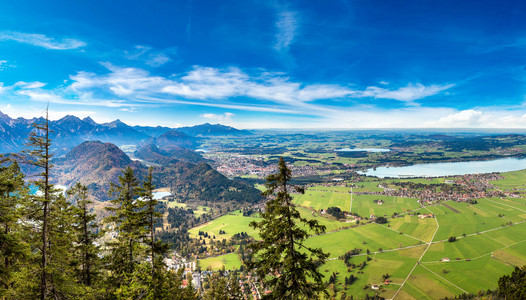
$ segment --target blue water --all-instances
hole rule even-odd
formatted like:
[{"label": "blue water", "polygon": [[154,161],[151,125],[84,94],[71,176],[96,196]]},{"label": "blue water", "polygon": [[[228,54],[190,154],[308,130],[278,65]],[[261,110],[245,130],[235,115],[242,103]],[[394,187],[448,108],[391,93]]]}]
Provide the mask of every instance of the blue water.
[{"label": "blue water", "polygon": [[526,159],[510,158],[506,158],[500,159],[486,161],[451,162],[443,163],[439,163],[419,164],[410,166],[398,167],[378,167],[376,170],[370,169],[364,172],[358,172],[366,175],[380,177],[380,178],[391,177],[399,178],[404,177],[436,177],[482,173],[503,172],[515,171],[519,170],[526,169]]},{"label": "blue water", "polygon": [[346,152],[357,152],[361,151],[370,152],[387,152],[391,151],[390,149],[376,148],[352,148],[354,149],[348,148],[344,148],[340,149],[335,149],[335,151]]}]

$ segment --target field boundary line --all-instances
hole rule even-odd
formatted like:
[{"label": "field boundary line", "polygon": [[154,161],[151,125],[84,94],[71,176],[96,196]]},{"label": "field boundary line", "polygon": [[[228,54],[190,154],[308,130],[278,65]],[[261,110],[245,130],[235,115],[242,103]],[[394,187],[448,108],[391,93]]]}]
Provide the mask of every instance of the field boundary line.
[{"label": "field boundary line", "polygon": [[[490,251],[491,252],[486,253],[474,258],[469,259],[472,260],[476,260],[488,255],[490,255],[497,251],[498,251],[514,246],[521,243],[526,242],[526,239],[520,241],[501,248]],[[436,264],[445,263],[462,262],[462,260],[458,261],[454,260],[454,261],[445,262],[439,261],[433,261],[421,262],[422,264],[426,263],[427,264]],[[501,244],[503,243],[498,242]]]},{"label": "field boundary line", "polygon": [[410,235],[404,233],[400,231],[393,229],[393,228],[382,225],[379,225],[378,223],[378,225],[391,230],[393,231],[409,237],[424,243],[428,243],[426,241],[419,239]]},{"label": "field boundary line", "polygon": [[[475,207],[478,209],[494,215],[497,216],[498,216],[498,214],[494,212],[478,207]],[[501,218],[503,218],[510,222],[513,222],[513,220],[508,219],[505,215]]]},{"label": "field boundary line", "polygon": [[513,208],[521,211],[525,213],[526,213],[526,211],[522,209],[506,204],[496,201],[488,199],[490,198],[484,198],[487,200],[494,203],[510,207],[511,208]]},{"label": "field boundary line", "polygon": [[458,289],[467,294],[468,292],[446,279],[429,269],[423,265],[420,266],[422,267],[438,277],[447,282]]},{"label": "field boundary line", "polygon": [[[418,266],[419,265],[421,260],[424,256],[432,244],[432,242],[438,231],[440,226],[436,217],[433,219],[435,219],[437,226],[435,232],[431,238],[431,242],[427,243],[428,246],[426,248],[409,273],[402,283],[401,285],[394,295],[391,299],[395,299],[399,292],[403,287],[413,272],[417,265]],[[429,212],[433,213],[433,212],[426,207],[426,208]]]}]

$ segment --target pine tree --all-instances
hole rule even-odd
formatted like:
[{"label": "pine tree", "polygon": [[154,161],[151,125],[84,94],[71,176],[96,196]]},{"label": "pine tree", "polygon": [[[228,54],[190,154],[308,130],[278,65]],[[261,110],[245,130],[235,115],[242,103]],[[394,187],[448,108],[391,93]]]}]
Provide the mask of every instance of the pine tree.
[{"label": "pine tree", "polygon": [[279,299],[310,299],[319,297],[320,292],[326,293],[322,274],[317,270],[317,266],[323,262],[329,255],[321,251],[323,250],[306,247],[303,242],[309,235],[308,231],[299,227],[298,222],[305,224],[309,229],[317,234],[324,232],[325,226],[319,225],[316,220],[308,220],[301,217],[299,212],[295,208],[288,190],[292,172],[287,167],[282,157],[279,162],[278,173],[267,176],[266,191],[262,194],[271,199],[267,202],[265,211],[261,214],[262,220],[258,222],[253,222],[249,225],[258,230],[262,241],[255,242],[250,247],[254,253],[255,261],[249,262],[249,265],[267,285],[272,291],[268,298]]},{"label": "pine tree", "polygon": [[163,256],[169,249],[168,245],[160,241],[156,241],[155,236],[155,224],[163,215],[155,210],[158,202],[153,195],[153,191],[155,187],[153,183],[153,168],[149,168],[147,176],[142,187],[141,196],[144,206],[145,206],[144,215],[146,219],[149,238],[148,244],[150,248],[149,250],[151,267],[151,292],[154,298],[158,298],[159,292],[159,284],[157,281],[161,278],[160,270],[163,266]]},{"label": "pine tree", "polygon": [[49,252],[48,273],[49,296],[55,299],[80,298],[81,287],[75,279],[75,269],[72,263],[75,259],[75,248],[73,244],[76,238],[73,224],[75,223],[74,212],[74,208],[67,200],[62,193],[57,190],[51,189],[54,196],[49,208],[49,237],[48,241],[49,245],[48,254]]},{"label": "pine tree", "polygon": [[116,197],[111,202],[112,206],[105,208],[112,214],[104,220],[114,228],[114,234],[116,234],[116,241],[109,243],[111,254],[108,256],[111,261],[109,265],[114,280],[112,282],[118,286],[124,284],[125,277],[133,274],[136,266],[140,261],[145,251],[141,243],[146,235],[146,227],[147,223],[142,210],[144,203],[139,199],[140,191],[139,183],[131,168],[127,167],[119,178],[119,184],[112,184],[110,195]]},{"label": "pine tree", "polygon": [[53,166],[51,162],[53,155],[50,150],[51,144],[48,111],[46,108],[46,118],[41,122],[36,122],[32,124],[33,129],[29,136],[27,145],[32,149],[24,152],[30,156],[25,162],[39,169],[40,173],[37,176],[41,178],[35,182],[42,194],[41,196],[34,196],[33,198],[40,208],[42,213],[39,219],[41,224],[40,233],[41,242],[40,249],[41,262],[40,269],[40,299],[43,300],[46,298],[50,288],[48,285],[49,241],[48,243],[49,233],[49,210],[53,195],[53,186],[50,182],[50,171]]},{"label": "pine tree", "polygon": [[101,237],[102,233],[98,225],[95,220],[97,215],[90,213],[90,206],[94,203],[89,199],[88,192],[88,188],[80,183],[77,183],[66,192],[70,201],[76,205],[73,210],[74,220],[73,226],[75,235],[75,263],[77,264],[76,275],[79,282],[89,287],[93,285],[94,278],[99,272],[97,271],[99,263],[98,255],[101,247],[96,245],[96,240]]},{"label": "pine tree", "polygon": [[19,221],[23,216],[26,205],[28,191],[24,181],[24,176],[21,172],[17,163],[5,159],[0,162],[3,165],[7,164],[9,165],[0,167],[0,283],[0,296],[4,297],[9,289],[14,289],[14,273],[16,273],[20,263],[25,261],[29,256],[29,244],[24,239],[22,233],[22,227]]}]

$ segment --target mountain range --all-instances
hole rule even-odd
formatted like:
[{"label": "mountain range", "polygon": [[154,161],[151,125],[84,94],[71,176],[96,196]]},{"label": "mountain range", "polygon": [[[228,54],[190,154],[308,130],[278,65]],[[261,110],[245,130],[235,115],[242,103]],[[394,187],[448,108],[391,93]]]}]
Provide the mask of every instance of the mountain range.
[{"label": "mountain range", "polygon": [[[251,134],[250,132],[218,124],[206,124],[178,129],[166,127],[130,126],[119,120],[107,123],[99,124],[89,117],[82,119],[69,115],[55,121],[49,121],[52,143],[51,150],[54,154],[52,177],[54,183],[69,186],[79,181],[88,187],[91,195],[101,201],[109,200],[108,193],[112,183],[117,183],[123,169],[129,166],[134,170],[137,177],[142,180],[147,172],[149,166],[154,166],[154,182],[158,188],[168,188],[181,199],[187,200],[255,202],[261,198],[258,190],[244,183],[228,179],[208,165],[206,159],[193,150],[198,144],[200,140],[206,137]],[[27,148],[26,142],[35,122],[44,123],[44,118],[25,119],[21,118],[14,119],[0,112],[0,153],[17,153]],[[125,145],[138,146],[134,154],[137,160],[133,160],[118,147]],[[38,171],[28,166],[24,166],[30,179]]]},{"label": "mountain range", "polygon": [[[51,130],[52,149],[58,156],[63,155],[76,146],[86,141],[99,141],[112,143],[118,146],[126,145],[151,144],[175,145],[186,148],[193,148],[198,140],[197,136],[202,137],[224,135],[237,135],[250,134],[250,132],[219,124],[213,125],[208,123],[200,125],[175,129],[167,127],[131,126],[119,120],[107,123],[99,124],[89,117],[83,119],[69,115],[58,120],[48,122]],[[11,153],[18,152],[25,148],[28,135],[33,129],[31,125],[35,122],[44,122],[45,118],[37,118],[29,119],[19,118],[13,119],[0,111],[0,153]]]}]

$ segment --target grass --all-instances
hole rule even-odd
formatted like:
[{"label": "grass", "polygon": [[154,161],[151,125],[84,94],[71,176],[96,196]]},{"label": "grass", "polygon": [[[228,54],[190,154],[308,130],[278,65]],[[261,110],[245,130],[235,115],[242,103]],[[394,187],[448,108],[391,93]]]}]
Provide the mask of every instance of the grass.
[{"label": "grass", "polygon": [[[407,211],[416,209],[420,207],[417,199],[376,195],[350,195],[351,188],[347,187],[330,187],[316,186],[306,190],[304,194],[294,194],[294,203],[298,205],[316,210],[326,209],[330,207],[338,207],[344,211],[351,211],[363,217],[368,217],[373,214],[379,216],[391,216],[394,212],[401,213]],[[380,205],[374,202],[374,200],[382,200],[384,203]],[[351,206],[351,198],[352,200],[352,209]],[[376,181],[374,184],[377,185]]]},{"label": "grass", "polygon": [[314,187],[306,190],[304,194],[294,194],[294,203],[301,206],[314,209],[318,211],[330,207],[338,207],[344,211],[348,211],[351,203],[351,194],[347,192],[343,191],[339,191],[334,189],[330,189],[326,187]]},{"label": "grass", "polygon": [[405,215],[400,217],[389,220],[390,228],[404,233],[422,240],[426,242],[430,242],[433,235],[435,231],[437,226],[434,218],[428,218],[422,219],[415,215]]},{"label": "grass", "polygon": [[[369,217],[370,215],[383,216],[390,217],[394,212],[400,213],[419,208],[420,206],[416,199],[410,198],[394,197],[375,195],[361,195],[353,197],[352,212],[356,213],[363,217]],[[383,204],[379,205],[373,201],[376,200],[382,200]]]},{"label": "grass", "polygon": [[[208,232],[209,235],[215,235],[217,239],[224,239],[222,238],[230,239],[235,233],[245,232],[249,235],[257,239],[259,238],[257,231],[253,228],[249,226],[250,222],[259,220],[258,218],[250,217],[246,217],[242,216],[238,211],[234,213],[230,213],[213,220],[197,227],[190,229],[189,232],[191,238],[198,238],[198,232],[201,231]],[[219,234],[220,229],[226,232],[225,234]]]},{"label": "grass", "polygon": [[187,204],[174,201],[169,201],[161,200],[166,203],[167,203],[168,207],[171,208],[179,207],[180,208],[192,208],[193,211],[196,216],[199,216],[203,214],[208,212],[211,208],[210,207],[202,206],[190,206]]},{"label": "grass", "polygon": [[206,270],[210,269],[215,271],[220,270],[225,266],[225,270],[231,270],[236,269],[236,270],[240,268],[242,263],[237,253],[230,253],[214,257],[203,259],[198,260],[198,264],[202,270]]},{"label": "grass", "polygon": [[[391,298],[394,294],[399,286],[410,271],[413,266],[424,250],[424,246],[392,252],[387,252],[370,255],[371,260],[367,262],[367,266],[361,271],[364,273],[358,273],[358,269],[350,269],[345,266],[344,262],[340,259],[329,261],[320,267],[320,272],[324,275],[326,281],[333,272],[337,272],[337,282],[336,287],[339,292],[344,289],[344,278],[348,277],[352,274],[358,278],[352,285],[347,286],[346,294],[351,295],[359,299],[363,299],[366,294],[372,295],[376,292],[369,288],[363,289],[364,285],[379,284],[383,282],[382,274],[389,274],[390,278],[393,282],[387,286],[382,286],[380,296],[387,298]],[[367,256],[358,256],[351,259],[354,264],[358,264],[366,260]]]},{"label": "grass", "polygon": [[[508,222],[504,217],[500,217],[490,210],[481,214],[481,208],[489,209],[489,207],[482,204],[479,209],[479,204],[473,205],[465,203],[459,203],[451,201],[447,201],[443,202],[459,212],[457,213],[442,205],[429,206],[428,208],[434,213],[440,225],[440,227],[434,239],[436,241],[444,240],[451,236],[460,236],[464,234],[470,234],[484,231],[499,227]],[[484,199],[479,199],[479,203],[484,203]]]},{"label": "grass", "polygon": [[524,183],[524,179],[526,176],[526,170],[519,170],[521,171],[517,171],[502,173],[501,175],[506,178],[492,182],[492,184],[502,189],[510,190],[513,189],[524,188],[525,182]]},{"label": "grass", "polygon": [[[504,274],[511,273],[513,268],[489,256],[485,256],[480,259],[472,261],[463,261],[451,263],[433,264],[426,264],[425,266],[442,277],[454,283],[461,288],[469,292],[474,293],[480,290],[492,289],[496,288],[499,278]],[[441,270],[446,270],[445,275]]]},{"label": "grass", "polygon": [[[363,289],[364,285],[381,283],[383,274],[388,273],[393,284],[382,286],[379,296],[392,298],[426,248],[425,244],[409,248],[370,254],[371,259],[360,273],[355,269],[349,269],[338,257],[354,248],[361,248],[362,252],[395,249],[420,244],[418,240],[430,242],[437,228],[436,221],[440,224],[433,243],[398,294],[396,299],[437,299],[461,294],[463,290],[473,293],[482,290],[495,288],[500,277],[511,272],[513,267],[526,264],[526,222],[498,228],[509,222],[517,223],[526,220],[526,198],[499,198],[477,199],[477,204],[460,203],[448,201],[420,209],[421,213],[432,211],[436,218],[419,219],[416,215],[407,214],[390,220],[387,225],[369,224],[343,229],[351,224],[320,216],[316,211],[335,206],[347,211],[351,206],[350,187],[340,186],[331,187],[315,186],[310,188],[302,195],[294,195],[294,201],[302,217],[316,220],[332,232],[318,236],[312,236],[304,244],[309,247],[320,248],[329,253],[332,259],[319,267],[327,282],[334,271],[337,275],[335,287],[339,299],[341,291],[358,299],[377,292],[370,289]],[[401,213],[410,210],[416,210],[421,206],[415,199],[390,197],[375,195],[353,195],[352,211],[367,217],[371,214],[390,216],[395,212]],[[247,225],[258,218],[244,217],[237,211],[190,230],[191,237],[195,237],[200,230],[220,238],[229,238],[235,233],[244,231],[257,238],[257,232]],[[224,265],[226,269],[239,268],[241,262],[235,253],[199,260],[201,268],[219,269]],[[505,178],[494,183],[502,189],[524,189],[526,171],[504,173]],[[391,180],[369,180],[358,183],[352,192],[367,191],[380,191],[379,183],[387,185]],[[423,183],[443,183],[443,177],[432,179],[402,179],[397,181],[411,181]],[[358,277],[354,284],[344,287],[344,278],[352,274]],[[358,264],[367,259],[366,254],[351,258],[353,263]],[[458,237],[457,241],[451,243],[446,240],[451,236]],[[451,262],[439,262],[443,257],[449,257]],[[374,203],[377,198],[385,202],[381,205]],[[225,230],[226,234],[219,236],[219,230]]]},{"label": "grass", "polygon": [[320,214],[309,209],[303,207],[297,206],[296,208],[300,213],[301,217],[305,218],[309,220],[317,220],[319,225],[324,225],[326,228],[326,232],[329,232],[344,228],[347,228],[351,226],[351,224],[333,219],[331,219],[324,217],[318,215]]},{"label": "grass", "polygon": [[310,237],[305,243],[306,247],[321,248],[326,252],[330,253],[329,258],[335,258],[341,256],[351,249],[358,248],[362,249],[364,254],[368,248],[372,252],[378,251],[379,247],[384,250],[415,245],[420,243],[413,239],[397,233],[383,226],[374,223],[317,236]]}]

